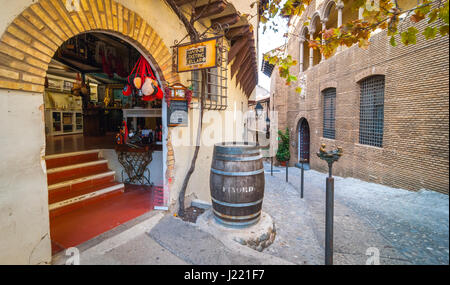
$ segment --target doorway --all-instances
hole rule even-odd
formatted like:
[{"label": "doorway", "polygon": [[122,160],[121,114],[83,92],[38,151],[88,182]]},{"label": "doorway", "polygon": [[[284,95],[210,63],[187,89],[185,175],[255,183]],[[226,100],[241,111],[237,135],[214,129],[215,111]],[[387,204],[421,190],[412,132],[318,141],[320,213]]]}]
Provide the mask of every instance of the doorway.
[{"label": "doorway", "polygon": [[[50,234],[53,254],[69,247],[76,246],[124,223],[163,205],[160,199],[165,187],[165,134],[167,130],[167,123],[165,117],[165,104],[163,99],[144,100],[134,87],[130,95],[122,91],[126,85],[134,84],[134,80],[129,78],[137,61],[146,57],[131,44],[112,33],[96,32],[88,32],[69,39],[58,48],[48,67],[44,93],[47,177],[49,197]],[[148,164],[144,167],[149,170],[144,174],[147,179],[130,179],[124,161],[129,162],[128,158],[120,160],[117,152],[121,129],[126,125],[130,146],[121,140],[122,159],[128,147],[133,148],[133,153],[140,149],[145,153]],[[160,79],[154,67],[149,63],[156,81],[162,86]],[[136,115],[133,120],[128,120],[126,114],[134,111],[142,115]]]},{"label": "doorway", "polygon": [[298,161],[301,162],[309,163],[310,159],[310,131],[308,122],[305,117],[299,120],[298,129]]}]

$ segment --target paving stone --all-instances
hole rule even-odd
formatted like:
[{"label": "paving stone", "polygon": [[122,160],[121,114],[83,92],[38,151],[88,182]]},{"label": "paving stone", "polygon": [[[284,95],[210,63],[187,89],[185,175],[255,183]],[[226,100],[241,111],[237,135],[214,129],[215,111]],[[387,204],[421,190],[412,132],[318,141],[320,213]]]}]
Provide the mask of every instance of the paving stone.
[{"label": "paving stone", "polygon": [[[424,190],[413,192],[349,178],[335,177],[334,234],[335,264],[365,264],[369,256],[365,253],[371,247],[380,250],[380,264],[449,264],[448,243],[448,220],[449,214],[448,195]],[[285,168],[275,168],[280,171],[274,175],[266,174],[266,184],[263,210],[273,217],[279,232],[270,252],[277,256],[299,264],[323,264],[324,255],[325,213],[325,174],[312,170],[306,171],[304,178],[304,199],[300,199],[300,169],[289,167],[289,182],[285,182]],[[300,257],[300,261],[293,258],[293,252]],[[265,164],[265,168],[270,170],[270,165]]]}]

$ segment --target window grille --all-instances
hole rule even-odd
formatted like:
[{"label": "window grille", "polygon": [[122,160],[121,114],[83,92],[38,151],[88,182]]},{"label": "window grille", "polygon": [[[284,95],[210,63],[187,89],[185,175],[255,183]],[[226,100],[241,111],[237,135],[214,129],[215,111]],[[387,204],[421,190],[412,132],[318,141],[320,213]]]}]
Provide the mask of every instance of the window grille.
[{"label": "window grille", "polygon": [[[223,39],[219,39],[217,49],[217,67],[206,69],[206,82],[207,82],[205,98],[203,106],[204,110],[224,110],[228,107],[227,96],[227,85],[228,81],[227,74],[228,70],[227,63],[228,54],[225,46],[223,46]],[[201,70],[191,71],[191,77],[190,81],[192,85],[193,91],[192,98],[200,98],[201,86]]]},{"label": "window grille", "polygon": [[359,139],[359,143],[378,147],[382,147],[383,135],[384,113],[384,91],[385,83],[384,76],[378,75],[367,78],[360,82],[360,118]]},{"label": "window grille", "polygon": [[322,92],[323,96],[323,138],[335,139],[335,123],[336,101],[336,88],[328,88]]},{"label": "window grille", "polygon": [[192,88],[192,97],[195,98],[199,98],[200,90],[200,86],[201,80],[200,82],[201,70],[191,71],[191,80],[188,80],[191,82]]}]

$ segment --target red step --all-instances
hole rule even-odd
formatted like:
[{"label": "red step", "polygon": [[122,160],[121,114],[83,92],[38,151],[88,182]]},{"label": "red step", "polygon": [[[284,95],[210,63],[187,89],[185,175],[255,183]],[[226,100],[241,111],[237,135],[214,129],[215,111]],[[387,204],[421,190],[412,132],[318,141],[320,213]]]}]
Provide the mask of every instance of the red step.
[{"label": "red step", "polygon": [[49,204],[53,204],[56,203],[73,198],[86,194],[98,191],[108,187],[115,186],[121,184],[121,183],[113,181],[108,181],[110,182],[105,182],[96,184],[91,186],[81,188],[72,190],[65,188],[60,188],[55,190],[49,191]]},{"label": "red step", "polygon": [[71,180],[99,173],[106,172],[108,169],[107,160],[96,160],[90,162],[77,164],[49,169],[47,171],[47,180],[49,185],[62,182],[64,181]]},{"label": "red step", "polygon": [[120,195],[124,193],[124,186],[125,185],[121,184],[121,188],[116,190],[110,191],[96,196],[81,200],[77,202],[66,205],[58,208],[48,210],[50,214],[49,213],[50,218],[54,218],[61,215],[78,209],[98,202],[114,197]]},{"label": "red step", "polygon": [[69,153],[46,156],[47,175],[49,194],[49,205],[50,217],[53,218],[60,215],[99,201],[108,198],[122,194],[124,191],[124,184],[115,181],[115,172],[108,169],[107,161],[99,158],[99,150],[87,151]]},{"label": "red step", "polygon": [[88,162],[98,160],[99,150],[92,150],[90,151],[85,151],[68,153],[51,155],[45,157],[47,169],[50,169],[70,165]]}]

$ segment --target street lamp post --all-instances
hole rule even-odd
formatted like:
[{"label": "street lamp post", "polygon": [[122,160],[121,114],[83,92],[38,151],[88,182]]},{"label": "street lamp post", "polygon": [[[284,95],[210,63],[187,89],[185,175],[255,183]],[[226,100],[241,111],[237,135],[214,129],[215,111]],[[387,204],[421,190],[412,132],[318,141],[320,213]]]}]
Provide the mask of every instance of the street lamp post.
[{"label": "street lamp post", "polygon": [[271,148],[270,135],[270,121],[269,116],[267,113],[266,124],[266,139],[268,139],[269,141],[269,153],[271,157],[271,176],[273,176],[273,156],[271,152]]},{"label": "street lamp post", "polygon": [[325,160],[328,164],[329,174],[326,180],[326,207],[325,236],[325,265],[333,265],[333,228],[334,206],[334,179],[332,176],[332,167],[333,163],[337,161],[342,156],[343,152],[342,148],[339,147],[335,150],[329,151],[325,151],[325,144],[322,144],[317,155],[320,159]]}]

